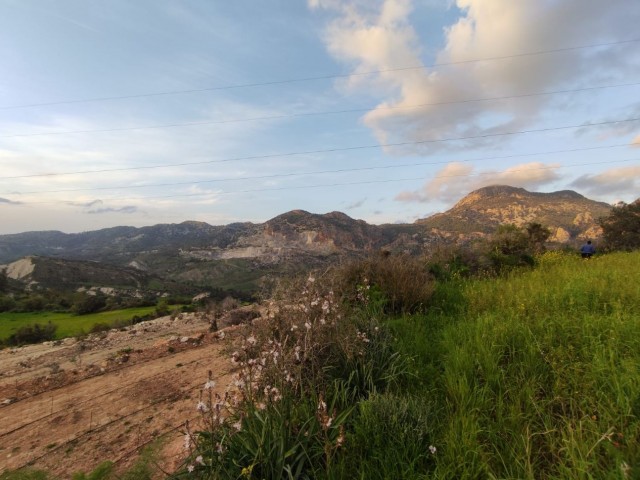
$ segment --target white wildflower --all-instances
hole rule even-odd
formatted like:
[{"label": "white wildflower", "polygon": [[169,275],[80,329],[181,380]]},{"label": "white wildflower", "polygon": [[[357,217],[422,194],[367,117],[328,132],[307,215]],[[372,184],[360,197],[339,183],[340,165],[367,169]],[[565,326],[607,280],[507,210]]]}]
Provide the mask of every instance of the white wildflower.
[{"label": "white wildflower", "polygon": [[199,412],[205,413],[208,411],[208,407],[207,406],[203,401],[199,401],[196,408]]},{"label": "white wildflower", "polygon": [[204,385],[204,389],[206,390],[213,389],[215,385],[215,381],[211,380],[208,380]]},{"label": "white wildflower", "polygon": [[323,302],[322,309],[324,313],[328,313],[330,309],[330,304],[328,300],[326,300]]},{"label": "white wildflower", "polygon": [[305,322],[305,328],[308,330],[310,330],[312,326],[310,322]]},{"label": "white wildflower", "polygon": [[187,471],[190,473],[192,473],[193,472],[195,468],[194,465],[188,465],[187,467]]},{"label": "white wildflower", "polygon": [[434,455],[435,455],[437,450],[435,446],[431,445],[428,447],[431,454]]},{"label": "white wildflower", "polygon": [[205,466],[205,464],[202,455],[200,455],[196,457],[195,462],[203,466]]}]

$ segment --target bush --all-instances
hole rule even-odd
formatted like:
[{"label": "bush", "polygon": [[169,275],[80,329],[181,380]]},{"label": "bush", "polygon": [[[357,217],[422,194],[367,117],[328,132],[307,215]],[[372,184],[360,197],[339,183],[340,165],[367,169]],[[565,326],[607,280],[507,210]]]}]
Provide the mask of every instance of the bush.
[{"label": "bush", "polygon": [[42,295],[36,294],[31,294],[19,300],[17,307],[17,310],[23,312],[33,312],[40,311],[44,310],[47,303],[46,299]]},{"label": "bush", "polygon": [[238,348],[231,356],[239,368],[234,380],[236,394],[213,395],[211,375],[203,390],[198,406],[207,429],[193,433],[186,429],[185,442],[192,452],[184,471],[177,474],[177,478],[316,478],[329,471],[341,452],[350,417],[357,403],[374,392],[383,392],[406,374],[406,361],[391,349],[392,338],[387,331],[351,305],[341,303],[342,293],[334,288],[333,277],[328,275],[320,279],[312,275],[302,284],[296,282],[276,291],[276,301],[267,319],[247,328]]},{"label": "bush", "polygon": [[0,312],[4,312],[13,310],[16,306],[17,305],[15,299],[10,296],[0,296]]},{"label": "bush", "polygon": [[49,322],[48,324],[44,325],[38,323],[21,327],[6,340],[7,344],[12,345],[20,345],[36,343],[52,340],[54,339],[57,326]]},{"label": "bush", "polygon": [[161,298],[158,302],[155,309],[155,316],[160,317],[167,316],[171,314],[171,309],[168,300],[164,298]]},{"label": "bush", "polygon": [[335,271],[336,283],[336,288],[340,291],[351,301],[365,300],[373,303],[382,309],[382,313],[392,314],[411,313],[426,309],[434,290],[434,280],[428,269],[428,265],[423,260],[407,255],[391,255],[381,254],[366,260],[355,262],[339,268]]},{"label": "bush", "polygon": [[98,293],[94,295],[84,295],[78,300],[74,304],[72,308],[74,312],[78,315],[83,315],[97,312],[105,308],[107,304],[107,300],[105,294]]},{"label": "bush", "polygon": [[0,475],[0,480],[51,480],[52,478],[47,472],[39,470],[27,469],[21,469],[14,471],[6,471]]},{"label": "bush", "polygon": [[631,250],[640,248],[640,199],[630,204],[624,204],[614,207],[609,216],[598,220],[602,229],[606,247],[613,250]]}]

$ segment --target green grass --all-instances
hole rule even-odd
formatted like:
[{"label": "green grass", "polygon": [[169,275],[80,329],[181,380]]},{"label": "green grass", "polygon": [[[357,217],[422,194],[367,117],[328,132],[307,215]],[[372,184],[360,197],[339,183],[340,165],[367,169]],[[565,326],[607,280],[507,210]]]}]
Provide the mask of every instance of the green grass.
[{"label": "green grass", "polygon": [[432,439],[437,449],[434,469],[415,473],[402,478],[452,478],[611,479],[640,478],[640,252],[607,255],[588,261],[556,254],[547,255],[536,270],[515,273],[505,278],[467,281],[456,284],[462,295],[448,297],[459,302],[457,308],[439,309],[428,315],[394,319],[392,323],[401,350],[414,356],[415,381],[406,387],[403,395],[421,395],[438,414],[431,419]]},{"label": "green grass", "polygon": [[78,335],[89,332],[94,325],[101,323],[112,325],[117,322],[126,322],[131,320],[135,316],[142,316],[155,312],[155,306],[149,306],[103,312],[85,315],[76,315],[69,313],[41,312],[29,313],[18,313],[6,312],[0,313],[0,340],[6,339],[20,327],[37,323],[44,324],[50,322],[58,326],[56,333],[56,338],[63,338]]}]

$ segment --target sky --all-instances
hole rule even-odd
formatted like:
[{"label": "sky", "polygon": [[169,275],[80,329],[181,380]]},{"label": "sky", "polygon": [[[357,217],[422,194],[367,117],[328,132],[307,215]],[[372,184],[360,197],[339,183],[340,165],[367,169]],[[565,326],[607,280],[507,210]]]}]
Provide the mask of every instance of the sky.
[{"label": "sky", "polygon": [[640,198],[640,2],[633,0],[251,0],[218,1],[204,0],[0,0],[0,235],[49,229],[72,233],[121,225],[142,226],[191,220],[221,225],[237,222],[262,222],[296,208],[316,213],[339,211],[374,224],[411,222],[448,209],[473,189],[501,183],[543,193],[571,189],[589,198],[610,203]]}]

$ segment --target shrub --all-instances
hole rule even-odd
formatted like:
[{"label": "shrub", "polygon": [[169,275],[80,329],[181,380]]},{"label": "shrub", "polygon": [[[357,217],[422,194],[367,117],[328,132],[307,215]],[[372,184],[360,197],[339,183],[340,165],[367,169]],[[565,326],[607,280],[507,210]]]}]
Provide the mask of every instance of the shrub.
[{"label": "shrub", "polygon": [[89,332],[92,333],[99,333],[108,331],[116,327],[104,322],[97,322],[99,323],[95,323],[90,329]]},{"label": "shrub", "polygon": [[431,250],[426,256],[427,267],[430,273],[438,280],[452,280],[467,277],[479,271],[478,256],[471,251],[468,247],[459,245],[440,245]]},{"label": "shrub", "polygon": [[599,224],[603,230],[603,235],[607,248],[615,250],[631,250],[640,248],[640,199],[630,204],[622,204],[613,208],[609,216],[599,220]]},{"label": "shrub", "polygon": [[434,280],[428,269],[428,265],[423,260],[407,255],[387,255],[383,254],[375,256],[363,261],[354,262],[341,267],[335,271],[336,280],[336,288],[344,294],[348,300],[353,301],[365,299],[370,302],[377,303],[384,313],[413,313],[426,308],[434,290]]},{"label": "shrub", "polygon": [[49,322],[48,324],[44,325],[38,323],[21,327],[6,340],[7,344],[12,345],[19,345],[37,343],[54,339],[57,326]]},{"label": "shrub", "polygon": [[52,478],[47,472],[39,470],[27,469],[20,469],[22,470],[10,471],[6,471],[0,475],[0,480],[51,480]]},{"label": "shrub", "polygon": [[333,287],[335,278],[328,275],[321,280],[312,275],[303,283],[293,283],[278,290],[267,319],[249,327],[232,357],[239,369],[234,378],[234,396],[227,391],[224,397],[212,394],[213,380],[209,377],[196,408],[202,413],[206,429],[199,432],[185,431],[185,446],[192,452],[185,468],[177,477],[214,478],[298,478],[315,477],[329,470],[340,454],[349,420],[357,402],[374,392],[386,390],[406,373],[406,360],[391,349],[391,335],[374,321],[338,300],[342,297]]},{"label": "shrub", "polygon": [[160,317],[167,316],[171,314],[171,309],[169,303],[169,301],[165,298],[161,298],[158,302],[155,309],[155,316]]},{"label": "shrub", "polygon": [[107,300],[105,295],[101,293],[98,293],[94,295],[84,295],[78,300],[73,304],[72,310],[78,315],[83,315],[97,312],[105,308],[107,304]]},{"label": "shrub", "polygon": [[16,302],[13,298],[13,297],[6,295],[0,295],[0,312],[3,312],[10,311],[16,308]]}]

